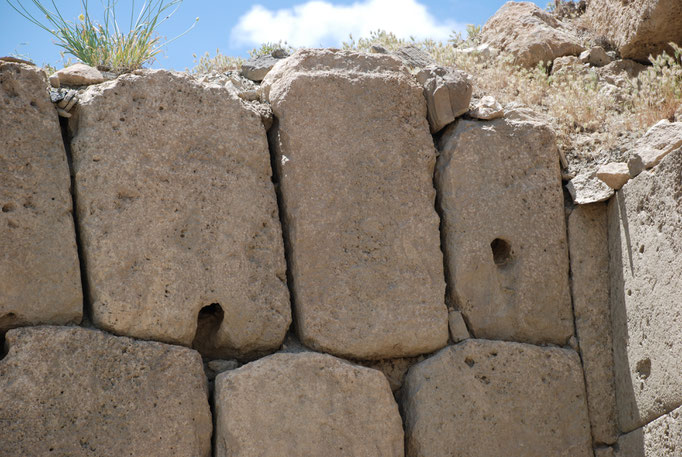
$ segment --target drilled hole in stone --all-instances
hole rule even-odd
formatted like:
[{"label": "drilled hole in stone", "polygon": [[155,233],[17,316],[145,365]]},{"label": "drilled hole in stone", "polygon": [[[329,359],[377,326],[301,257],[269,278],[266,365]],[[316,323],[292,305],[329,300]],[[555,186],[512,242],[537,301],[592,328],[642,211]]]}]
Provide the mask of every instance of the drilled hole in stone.
[{"label": "drilled hole in stone", "polygon": [[216,335],[224,318],[224,312],[219,303],[214,303],[204,307],[199,311],[197,321],[197,327],[192,347],[205,356],[210,356],[214,355],[216,348],[214,343]]},{"label": "drilled hole in stone", "polygon": [[500,238],[497,238],[491,242],[491,251],[492,249],[494,263],[498,266],[502,266],[507,264],[511,261],[512,257],[512,253],[511,246],[507,241]]},{"label": "drilled hole in stone", "polygon": [[651,360],[648,358],[644,358],[646,359],[639,360],[636,365],[636,370],[640,378],[645,379],[649,377],[651,373]]}]

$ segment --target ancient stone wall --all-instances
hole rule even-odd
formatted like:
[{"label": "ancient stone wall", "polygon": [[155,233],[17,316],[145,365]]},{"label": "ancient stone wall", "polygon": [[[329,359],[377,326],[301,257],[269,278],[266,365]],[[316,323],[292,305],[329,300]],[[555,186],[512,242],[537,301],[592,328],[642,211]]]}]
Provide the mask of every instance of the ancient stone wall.
[{"label": "ancient stone wall", "polygon": [[[555,136],[548,124],[527,109],[501,108],[484,120],[462,113],[472,94],[464,76],[429,67],[430,79],[416,74],[391,55],[304,49],[276,64],[258,87],[228,75],[201,79],[169,71],[143,70],[77,89],[79,103],[61,121],[50,101],[45,74],[26,64],[0,62],[0,123],[5,141],[0,146],[0,331],[5,342],[0,361],[0,456],[346,456],[673,457],[682,453],[682,305],[682,147],[630,181],[607,202],[575,206],[564,197]],[[444,108],[455,120],[446,127],[433,124]]]}]

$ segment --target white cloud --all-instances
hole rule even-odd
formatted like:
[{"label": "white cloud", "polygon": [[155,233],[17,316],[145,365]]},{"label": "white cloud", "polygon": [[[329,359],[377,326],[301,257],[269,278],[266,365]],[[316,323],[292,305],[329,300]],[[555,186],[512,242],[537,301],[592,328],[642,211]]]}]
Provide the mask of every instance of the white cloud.
[{"label": "white cloud", "polygon": [[425,6],[416,0],[364,0],[348,5],[342,5],[316,0],[296,5],[291,8],[270,10],[260,5],[256,5],[240,18],[238,24],[231,30],[231,40],[238,45],[257,45],[261,43],[283,40],[294,46],[335,46],[348,39],[350,33],[356,38],[368,36],[370,32],[380,29],[392,32],[402,38],[431,38],[445,41],[453,30],[462,31],[466,27],[452,20],[439,21],[430,14]]}]

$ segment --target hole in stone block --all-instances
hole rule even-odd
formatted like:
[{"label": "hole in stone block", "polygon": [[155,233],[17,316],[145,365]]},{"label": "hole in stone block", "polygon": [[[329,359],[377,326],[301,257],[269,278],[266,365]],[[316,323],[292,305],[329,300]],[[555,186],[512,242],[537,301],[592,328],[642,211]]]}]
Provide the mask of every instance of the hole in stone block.
[{"label": "hole in stone block", "polygon": [[645,379],[649,377],[651,373],[651,360],[648,358],[644,358],[646,359],[639,360],[636,365],[636,370],[640,378]]},{"label": "hole in stone block", "polygon": [[15,205],[12,203],[8,203],[2,206],[2,212],[7,213],[7,212],[11,212],[15,210]]},{"label": "hole in stone block", "polygon": [[214,340],[219,328],[224,318],[224,312],[219,303],[214,303],[204,307],[199,311],[197,321],[197,327],[192,347],[205,356],[210,356],[215,350]]},{"label": "hole in stone block", "polygon": [[491,251],[492,249],[494,263],[498,266],[503,266],[507,264],[511,261],[512,257],[512,253],[511,246],[507,241],[500,238],[497,238],[491,242]]}]

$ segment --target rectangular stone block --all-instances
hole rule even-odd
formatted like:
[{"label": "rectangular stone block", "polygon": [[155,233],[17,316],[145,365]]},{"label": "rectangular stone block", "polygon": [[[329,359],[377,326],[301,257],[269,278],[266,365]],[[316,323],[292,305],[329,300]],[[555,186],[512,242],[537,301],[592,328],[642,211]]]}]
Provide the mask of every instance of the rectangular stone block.
[{"label": "rectangular stone block", "polygon": [[374,359],[412,356],[433,351],[445,345],[448,337],[447,310],[444,303],[445,284],[432,176],[436,155],[426,118],[426,109],[421,87],[396,58],[387,55],[355,53],[335,50],[301,50],[276,65],[263,82],[264,95],[269,99],[276,119],[271,141],[275,149],[289,247],[297,330],[302,341],[313,348],[351,358]]},{"label": "rectangular stone block", "polygon": [[587,397],[593,440],[595,444],[614,444],[618,437],[616,414],[616,405],[609,293],[609,266],[607,205],[603,203],[576,206],[568,218],[568,236],[571,267],[571,285],[576,329],[585,376]]},{"label": "rectangular stone block", "polygon": [[153,342],[143,342],[78,327],[32,327],[10,330],[6,335],[6,346],[10,351],[0,362],[0,455],[10,457],[79,456],[209,457],[211,453],[212,420],[208,400],[208,390],[200,356],[195,350]]},{"label": "rectangular stone block", "polygon": [[187,75],[158,70],[141,70],[89,88],[81,96],[72,144],[76,185],[78,217],[86,263],[93,321],[98,326],[118,334],[193,346],[212,358],[249,357],[276,349],[281,344],[291,320],[283,245],[266,135],[259,115],[247,108],[232,88],[200,82]]},{"label": "rectangular stone block", "polygon": [[614,352],[614,360],[619,427],[621,432],[629,432],[682,405],[682,158],[682,149],[669,154],[654,168],[629,181],[610,201],[608,211],[609,222],[610,286]]},{"label": "rectangular stone block", "polygon": [[616,448],[615,457],[677,457],[682,455],[682,408],[677,408],[669,413],[640,428],[632,431],[620,437]]},{"label": "rectangular stone block", "polygon": [[553,133],[548,126],[529,118],[516,120],[500,119],[488,122],[461,120],[446,129],[441,139],[436,175],[447,265],[450,304],[463,313],[471,332],[476,338],[499,339],[540,344],[549,343],[564,345],[573,334],[573,320],[569,290],[567,244],[558,154]]},{"label": "rectangular stone block", "polygon": [[72,212],[69,169],[57,113],[49,98],[45,73],[39,68],[24,64],[0,62],[0,130],[2,137],[0,144],[0,333],[17,326],[45,323],[58,324],[77,323],[81,320],[83,303],[79,264]]}]

